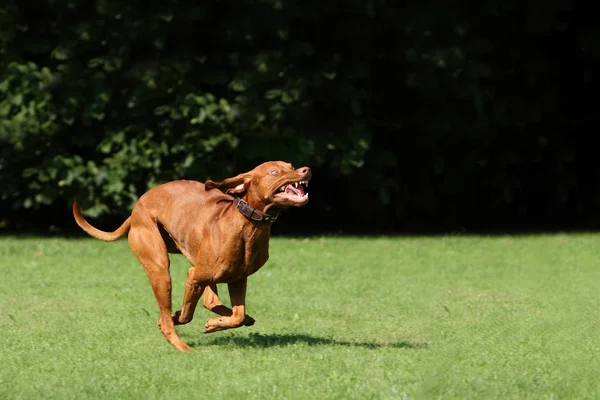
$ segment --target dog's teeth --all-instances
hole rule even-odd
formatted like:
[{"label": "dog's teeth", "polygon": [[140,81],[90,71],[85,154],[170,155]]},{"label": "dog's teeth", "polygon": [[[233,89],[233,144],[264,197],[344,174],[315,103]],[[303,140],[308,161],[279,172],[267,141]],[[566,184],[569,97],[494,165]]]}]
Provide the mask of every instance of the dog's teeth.
[{"label": "dog's teeth", "polygon": [[298,187],[298,182],[295,182],[294,185],[297,189]]},{"label": "dog's teeth", "polygon": [[304,197],[308,198],[309,197],[309,193],[307,193],[309,192],[305,193]]},{"label": "dog's teeth", "polygon": [[307,188],[309,186],[309,182],[307,181],[304,182],[304,183]]}]

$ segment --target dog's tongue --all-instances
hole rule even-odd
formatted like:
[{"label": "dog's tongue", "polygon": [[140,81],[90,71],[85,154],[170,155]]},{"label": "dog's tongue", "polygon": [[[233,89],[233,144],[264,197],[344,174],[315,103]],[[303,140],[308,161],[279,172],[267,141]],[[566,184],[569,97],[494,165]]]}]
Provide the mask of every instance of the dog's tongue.
[{"label": "dog's tongue", "polygon": [[286,193],[293,194],[299,196],[304,196],[304,191],[302,185],[299,185],[297,189],[294,185],[295,184],[288,184],[285,190]]}]

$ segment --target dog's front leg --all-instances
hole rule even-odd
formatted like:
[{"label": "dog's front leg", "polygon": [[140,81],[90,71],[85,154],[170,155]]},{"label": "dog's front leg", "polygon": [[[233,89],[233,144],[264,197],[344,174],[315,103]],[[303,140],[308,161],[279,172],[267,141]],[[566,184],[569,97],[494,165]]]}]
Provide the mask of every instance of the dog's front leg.
[{"label": "dog's front leg", "polygon": [[[204,293],[204,297],[203,306],[207,309],[221,316],[231,316],[233,312],[230,308],[226,307],[220,300],[218,296],[217,285],[215,284],[211,284],[205,287]],[[254,325],[255,321],[250,315],[246,315],[243,325],[248,326]]]},{"label": "dog's front leg", "polygon": [[245,301],[247,282],[247,277],[235,282],[228,283],[228,288],[232,306],[232,312],[230,316],[222,316],[214,318],[208,320],[205,326],[204,333],[211,333],[217,331],[235,328],[243,325],[246,319],[245,308]]}]

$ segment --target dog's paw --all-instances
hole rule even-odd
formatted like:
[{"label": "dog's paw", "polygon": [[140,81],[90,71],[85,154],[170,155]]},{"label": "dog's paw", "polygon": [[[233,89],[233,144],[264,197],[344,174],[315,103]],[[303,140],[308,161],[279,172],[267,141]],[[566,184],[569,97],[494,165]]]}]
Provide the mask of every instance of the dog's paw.
[{"label": "dog's paw", "polygon": [[206,334],[218,331],[219,330],[220,330],[218,325],[213,322],[214,319],[209,319],[206,323],[204,327],[204,332],[202,333]]},{"label": "dog's paw", "polygon": [[253,326],[255,323],[255,319],[247,315],[246,316],[244,323],[244,326]]},{"label": "dog's paw", "polygon": [[172,315],[172,319],[175,326],[180,325],[185,323],[180,321],[180,317],[181,311],[177,311],[173,314]]},{"label": "dog's paw", "polygon": [[[187,323],[188,322],[181,322],[180,320],[180,316],[181,312],[179,311],[175,312],[177,313],[172,314],[171,318],[172,318],[173,323],[175,326],[180,325]],[[157,321],[157,324],[160,329],[161,325],[160,316]]]}]

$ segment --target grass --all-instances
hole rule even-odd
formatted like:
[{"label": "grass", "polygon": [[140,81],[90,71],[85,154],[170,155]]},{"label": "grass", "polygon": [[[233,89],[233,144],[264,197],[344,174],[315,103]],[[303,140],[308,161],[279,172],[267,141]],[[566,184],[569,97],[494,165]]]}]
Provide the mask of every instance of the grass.
[{"label": "grass", "polygon": [[[0,239],[0,398],[5,399],[195,399],[199,398],[294,399],[600,399],[600,235],[590,234],[533,236],[471,237],[340,238],[272,238],[270,262],[250,279],[247,298],[248,312],[257,319],[257,325],[203,336],[201,328],[211,313],[199,307],[194,322],[177,329],[194,350],[183,355],[170,346],[156,328],[157,308],[146,276],[124,241],[105,243],[90,239],[27,238],[7,237]],[[177,255],[172,264],[176,307],[181,301],[187,263]]]}]

